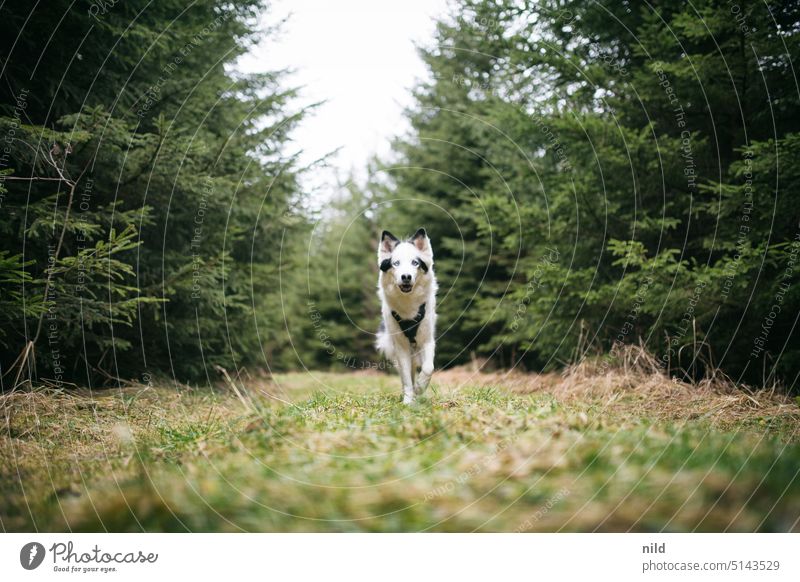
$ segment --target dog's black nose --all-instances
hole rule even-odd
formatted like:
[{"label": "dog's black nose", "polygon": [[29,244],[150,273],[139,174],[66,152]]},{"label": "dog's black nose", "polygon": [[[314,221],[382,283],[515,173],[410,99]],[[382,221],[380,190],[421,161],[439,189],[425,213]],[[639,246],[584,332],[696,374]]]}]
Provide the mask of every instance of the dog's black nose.
[{"label": "dog's black nose", "polygon": [[410,283],[412,278],[413,277],[409,274],[402,274],[401,277],[402,282],[405,283]]}]

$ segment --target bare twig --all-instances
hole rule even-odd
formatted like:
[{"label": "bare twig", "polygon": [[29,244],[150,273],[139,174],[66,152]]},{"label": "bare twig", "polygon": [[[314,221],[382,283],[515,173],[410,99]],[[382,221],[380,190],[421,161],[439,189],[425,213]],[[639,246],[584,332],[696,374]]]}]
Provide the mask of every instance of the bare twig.
[{"label": "bare twig", "polygon": [[222,374],[228,384],[245,407],[248,411],[253,412],[255,411],[252,403],[245,399],[245,398],[234,381],[232,379],[228,373],[226,369],[218,365],[213,366],[218,372]]},{"label": "bare twig", "polygon": [[[57,173],[60,178],[41,178],[48,180],[64,181],[68,186],[69,192],[65,210],[64,220],[53,257],[52,266],[48,268],[43,297],[43,303],[47,304],[50,290],[52,285],[53,275],[52,269],[58,261],[64,241],[76,189],[81,179],[91,164],[91,160],[87,161],[76,180],[69,179],[52,155],[55,148],[51,148],[43,158],[47,160]],[[41,333],[44,317],[47,310],[41,311],[33,338],[27,342],[18,360],[19,365],[13,386],[16,386],[27,362],[34,350],[34,346]],[[64,165],[66,165],[66,157],[71,151],[68,147],[64,156]]]}]

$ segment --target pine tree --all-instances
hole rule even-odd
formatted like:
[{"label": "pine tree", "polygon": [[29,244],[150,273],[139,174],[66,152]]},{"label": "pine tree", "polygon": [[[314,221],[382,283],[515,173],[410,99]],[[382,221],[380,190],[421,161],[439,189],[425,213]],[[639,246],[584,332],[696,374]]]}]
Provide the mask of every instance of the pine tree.
[{"label": "pine tree", "polygon": [[[231,369],[265,365],[262,347],[287,343],[277,317],[281,241],[292,241],[305,222],[296,211],[300,198],[295,161],[284,152],[289,133],[303,112],[290,110],[293,91],[284,89],[280,74],[242,75],[230,68],[261,34],[255,23],[266,6],[260,0],[155,3],[135,0],[111,5],[57,0],[32,9],[22,4],[4,6],[0,37],[6,57],[0,92],[2,131],[11,136],[4,164],[2,232],[4,296],[23,303],[8,320],[3,372],[34,342],[39,376],[90,384],[116,377],[146,379],[159,373],[184,381],[216,381],[215,365]],[[48,319],[34,313],[36,304],[46,311]]]},{"label": "pine tree", "polygon": [[[458,331],[443,338],[446,351],[479,342],[481,355],[494,357],[500,365],[551,366],[599,353],[612,354],[623,345],[645,343],[672,373],[698,375],[708,366],[719,366],[734,377],[762,383],[771,370],[790,381],[797,372],[793,334],[799,297],[791,268],[796,256],[797,217],[791,210],[798,102],[791,64],[798,54],[798,7],[789,1],[772,6],[742,6],[720,1],[598,4],[584,1],[494,2],[463,0],[439,27],[433,50],[423,52],[433,81],[418,88],[416,106],[410,113],[413,135],[399,142],[393,168],[397,195],[420,197],[453,216],[430,214],[432,226],[466,241],[462,271],[457,241],[445,242],[440,271],[451,269],[455,287],[478,296],[462,314],[443,308],[442,327]],[[770,329],[761,352],[758,338],[765,321]],[[783,316],[769,317],[777,300]]]}]

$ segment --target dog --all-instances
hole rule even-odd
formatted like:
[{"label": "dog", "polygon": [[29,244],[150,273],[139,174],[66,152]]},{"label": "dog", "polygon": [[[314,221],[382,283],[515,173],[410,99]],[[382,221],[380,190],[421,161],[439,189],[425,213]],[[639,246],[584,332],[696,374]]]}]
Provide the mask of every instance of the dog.
[{"label": "dog", "polygon": [[383,231],[378,247],[378,294],[381,301],[382,321],[377,334],[376,348],[394,363],[400,374],[403,392],[403,403],[412,404],[416,397],[423,394],[428,386],[434,369],[437,282],[434,274],[433,253],[430,240],[424,228],[420,228],[410,239],[402,241],[387,231]]}]

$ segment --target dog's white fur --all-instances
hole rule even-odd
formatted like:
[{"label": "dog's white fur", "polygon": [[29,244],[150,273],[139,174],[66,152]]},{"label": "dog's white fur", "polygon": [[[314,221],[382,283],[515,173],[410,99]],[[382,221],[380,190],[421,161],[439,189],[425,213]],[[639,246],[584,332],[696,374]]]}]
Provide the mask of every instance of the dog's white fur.
[{"label": "dog's white fur", "polygon": [[[384,232],[378,248],[378,264],[388,268],[379,272],[378,293],[381,300],[383,324],[377,335],[376,347],[389,359],[393,361],[399,372],[403,390],[403,403],[410,404],[418,396],[424,393],[430,381],[434,368],[436,308],[436,293],[438,288],[433,267],[433,253],[430,241],[424,229],[419,229],[413,237],[406,241],[400,241],[388,232]],[[403,320],[413,320],[424,302],[426,314],[416,327],[415,345],[406,337],[392,313],[397,313]]]}]

